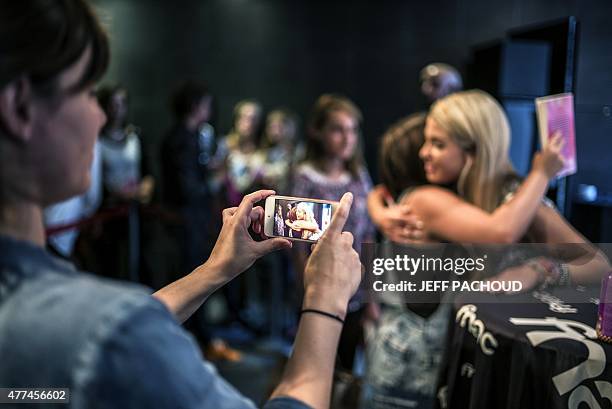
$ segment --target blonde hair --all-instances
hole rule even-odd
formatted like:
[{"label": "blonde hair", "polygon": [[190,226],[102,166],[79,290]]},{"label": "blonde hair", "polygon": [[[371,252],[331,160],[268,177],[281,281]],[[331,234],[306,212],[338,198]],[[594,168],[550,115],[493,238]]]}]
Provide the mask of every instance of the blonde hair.
[{"label": "blonde hair", "polygon": [[509,160],[510,130],[507,118],[500,104],[486,92],[479,90],[471,90],[452,94],[435,102],[430,109],[429,116],[436,124],[447,132],[455,143],[459,145],[461,149],[471,157],[466,162],[457,183],[458,193],[469,202],[489,212],[493,211],[501,202],[504,186],[508,180],[517,176]]},{"label": "blonde hair", "polygon": [[[302,220],[313,222],[316,224],[318,230],[321,228],[315,218],[314,213],[311,207],[307,203],[303,202],[299,202],[288,211],[287,217],[290,221],[294,222],[298,220],[297,213],[298,210],[301,210],[306,217]],[[307,230],[302,230],[301,234],[303,239],[307,239],[311,237],[315,232]]]},{"label": "blonde hair", "polygon": [[299,202],[296,206],[296,213],[298,211],[297,210],[301,210],[307,218],[303,220],[312,221],[316,221],[315,218],[314,213],[312,209],[307,203],[303,202]]},{"label": "blonde hair", "polygon": [[257,124],[254,131],[254,135],[249,136],[253,139],[253,143],[257,143],[258,134],[263,110],[261,104],[257,101],[253,99],[247,99],[239,101],[235,106],[233,110],[232,127],[227,136],[227,144],[230,149],[234,149],[240,145],[242,136],[240,136],[236,128],[236,124],[242,113],[243,107],[252,106],[255,111],[255,115],[257,119]]},{"label": "blonde hair", "polygon": [[266,131],[263,136],[261,143],[261,147],[265,149],[270,147],[274,144],[270,140],[269,136],[267,132],[267,127],[270,120],[278,117],[280,121],[285,128],[286,133],[284,137],[290,140],[292,144],[296,144],[298,137],[298,124],[299,120],[296,114],[289,110],[284,108],[277,108],[268,113],[266,120]]}]

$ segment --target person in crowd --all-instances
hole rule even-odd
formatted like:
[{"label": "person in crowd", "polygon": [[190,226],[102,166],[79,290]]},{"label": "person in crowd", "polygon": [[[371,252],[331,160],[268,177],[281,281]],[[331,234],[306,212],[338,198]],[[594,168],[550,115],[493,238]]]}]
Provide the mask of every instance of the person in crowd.
[{"label": "person in crowd", "polygon": [[282,206],[279,204],[277,207],[274,220],[275,224],[274,230],[276,235],[283,236],[285,236],[285,223],[283,215]]},{"label": "person in crowd", "polygon": [[97,93],[99,104],[105,113],[107,120],[101,131],[99,141],[104,193],[101,211],[117,212],[116,217],[103,222],[99,244],[100,249],[98,263],[102,267],[97,273],[111,277],[137,281],[141,281],[141,217],[139,203],[150,203],[154,188],[154,178],[148,174],[138,127],[128,123],[129,103],[129,96],[125,87],[118,85],[108,85],[100,88]]},{"label": "person in crowd", "polygon": [[[298,117],[288,109],[278,108],[271,111],[266,117],[265,124],[260,142],[257,151],[252,155],[250,163],[250,174],[254,176],[252,182],[253,186],[260,188],[273,189],[283,195],[287,195],[288,184],[291,172],[297,160],[303,152],[302,146],[298,142]],[[261,259],[256,264],[258,283],[247,283],[249,292],[259,292],[258,301],[261,310],[265,312],[268,331],[274,337],[283,332],[290,336],[296,324],[292,317],[295,301],[294,293],[283,290],[287,288],[295,288],[290,256],[287,252],[278,252]],[[285,317],[284,322],[279,326],[277,316]],[[309,232],[304,231],[294,233],[298,237]],[[286,219],[281,217],[282,228]]]},{"label": "person in crowd", "polygon": [[143,175],[143,151],[139,134],[139,128],[127,122],[129,97],[126,89],[118,85],[101,87],[98,92],[98,100],[107,117],[107,121],[102,129],[99,142],[100,146],[104,186],[108,195],[106,199],[111,205],[135,199],[147,203],[151,198],[154,187],[154,179],[149,175]]},{"label": "person in crowd", "polygon": [[264,187],[276,190],[281,194],[286,193],[289,176],[291,170],[303,154],[303,148],[298,142],[298,120],[297,116],[288,110],[280,108],[272,111],[267,115],[264,132],[260,148],[257,153],[257,158],[260,162],[260,172],[261,182]]},{"label": "person in crowd", "polygon": [[[290,203],[288,203],[287,206],[286,214],[288,215],[292,213],[292,212],[295,213],[295,210],[293,210],[294,206]],[[288,237],[292,238],[300,236],[294,230],[289,227],[289,235]]]},{"label": "person in crowd", "polygon": [[[168,227],[167,231],[179,250],[180,260],[177,271],[171,273],[168,282],[178,279],[187,271],[192,271],[201,263],[202,257],[210,254],[214,240],[209,235],[210,230],[209,222],[213,215],[210,204],[212,199],[208,183],[210,175],[207,161],[203,161],[203,147],[199,136],[211,117],[212,96],[205,84],[188,79],[178,86],[171,97],[171,108],[174,118],[174,123],[163,138],[160,155],[162,168],[162,201],[166,209],[178,216],[179,222]],[[240,359],[240,354],[228,346],[223,340],[211,337],[199,312],[184,324],[206,348],[206,353],[209,358],[227,359],[235,361]]]},{"label": "person in crowd", "polygon": [[457,69],[450,65],[443,63],[431,63],[424,67],[420,72],[421,92],[431,104],[441,98],[463,89],[463,83],[461,75]]},{"label": "person in crowd", "polygon": [[[371,178],[364,164],[360,139],[360,124],[363,116],[357,106],[346,97],[334,94],[324,94],[317,99],[312,109],[308,125],[308,137],[305,157],[295,170],[292,181],[292,196],[338,201],[344,191],[351,191],[354,196],[353,210],[346,226],[355,238],[354,248],[360,253],[362,243],[374,241],[374,228],[367,214],[367,195],[372,186]],[[363,306],[356,298],[351,305],[351,313],[340,343],[339,354],[340,363],[345,370],[352,371],[356,349],[360,341],[361,327],[360,322]],[[307,246],[295,246],[295,264],[298,275],[303,269],[308,250]],[[301,235],[300,231],[293,234]]]},{"label": "person in crowd", "polygon": [[[223,163],[221,170],[217,175],[217,179],[221,179],[226,203],[231,206],[235,206],[247,191],[262,187],[262,161],[257,154],[257,150],[263,115],[263,109],[260,103],[252,99],[245,99],[240,101],[234,106],[232,126],[228,134],[220,140],[216,155],[216,161]],[[272,279],[264,280],[268,276],[274,277],[278,275],[277,267],[278,261],[275,254],[260,260],[253,266],[249,272],[233,282],[224,289],[231,325],[247,337],[264,335],[267,316],[265,309],[274,309],[269,304],[263,294],[269,289],[276,289],[282,281]],[[266,281],[272,285],[267,287]],[[274,300],[279,296],[273,296]]]},{"label": "person in crowd", "polygon": [[[201,360],[193,341],[179,326],[215,290],[235,277],[262,255],[292,245],[287,239],[277,238],[254,242],[247,229],[262,233],[263,209],[255,204],[274,192],[261,191],[246,195],[239,206],[223,211],[223,227],[209,259],[189,274],[153,295],[140,285],[112,281],[82,273],[45,251],[43,208],[87,191],[94,146],[105,116],[93,94],[93,86],[108,66],[109,50],[107,39],[90,7],[82,0],[32,0],[0,3],[0,49],[4,58],[0,59],[0,335],[0,350],[4,351],[0,371],[0,384],[18,388],[37,386],[70,388],[69,408],[109,407],[118,408],[251,408],[255,406],[222,379],[209,364]],[[266,408],[326,407],[329,401],[335,351],[349,300],[361,281],[359,257],[352,247],[353,236],[343,230],[353,198],[347,193],[326,232],[314,249],[305,270],[303,312],[294,348],[283,376]]]},{"label": "person in crowd", "polygon": [[219,155],[225,156],[225,184],[228,203],[233,206],[241,199],[242,195],[260,182],[261,178],[261,164],[256,155],[259,131],[262,115],[262,106],[254,100],[242,100],[235,105],[232,128],[228,134],[220,143]]},{"label": "person in crowd", "polygon": [[[503,109],[488,95],[480,90],[454,94],[433,104],[426,121],[424,115],[417,115],[400,122],[383,137],[383,179],[398,202],[409,206],[424,225],[425,240],[479,243],[510,243],[522,240],[547,243],[588,243],[543,199],[548,181],[562,168],[561,140],[558,136],[534,158],[531,172],[521,185],[508,160],[509,129]],[[439,368],[449,311],[449,305],[410,306],[390,301],[383,310],[368,352],[367,400],[373,408],[389,397],[403,402],[410,407],[431,407]],[[574,268],[577,282],[591,282],[610,267],[603,255],[597,254],[588,267]],[[380,226],[387,226],[387,222],[380,223],[381,219],[396,217],[398,213],[384,207],[384,195],[379,188],[371,193],[369,202],[372,218]],[[502,273],[504,280],[521,279],[527,288],[550,278],[536,271],[526,272],[527,265]],[[406,352],[399,366],[395,355],[384,346],[385,342],[394,344],[394,349]],[[418,157],[423,161],[425,174],[408,167],[408,159],[418,162]],[[391,359],[396,370],[388,371]],[[389,235],[397,235],[397,230],[392,229]]]},{"label": "person in crowd", "polygon": [[203,254],[208,254],[212,248],[208,235],[209,227],[207,222],[211,217],[209,205],[211,196],[208,185],[209,172],[206,164],[201,161],[201,148],[199,143],[200,129],[210,120],[212,96],[206,85],[196,81],[186,81],[177,87],[171,98],[171,107],[174,118],[174,123],[164,136],[160,153],[162,169],[162,201],[167,208],[179,215],[181,222],[174,235],[182,253],[181,271],[189,271],[199,265]]}]

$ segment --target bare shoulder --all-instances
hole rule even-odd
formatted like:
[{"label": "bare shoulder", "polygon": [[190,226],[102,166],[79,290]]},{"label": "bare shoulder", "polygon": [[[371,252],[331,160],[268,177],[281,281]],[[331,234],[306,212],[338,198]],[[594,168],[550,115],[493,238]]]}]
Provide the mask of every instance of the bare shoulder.
[{"label": "bare shoulder", "polygon": [[428,205],[446,205],[453,202],[461,200],[457,195],[448,189],[439,186],[425,185],[416,188],[411,191],[402,198],[402,203],[409,204],[415,206]]}]

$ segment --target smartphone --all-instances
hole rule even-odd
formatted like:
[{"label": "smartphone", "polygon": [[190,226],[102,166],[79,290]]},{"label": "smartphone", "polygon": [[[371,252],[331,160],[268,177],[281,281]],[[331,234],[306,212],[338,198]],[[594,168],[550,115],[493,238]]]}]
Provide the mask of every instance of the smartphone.
[{"label": "smartphone", "polygon": [[339,205],[339,202],[306,198],[274,195],[267,197],[265,204],[265,211],[264,234],[269,237],[281,237],[293,240],[304,241],[313,243],[317,241],[330,224],[333,213]]}]

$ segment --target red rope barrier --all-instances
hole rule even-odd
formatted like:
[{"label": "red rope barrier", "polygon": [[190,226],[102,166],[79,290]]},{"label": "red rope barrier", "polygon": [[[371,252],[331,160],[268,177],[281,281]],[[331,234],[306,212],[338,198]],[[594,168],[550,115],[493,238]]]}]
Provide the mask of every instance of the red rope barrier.
[{"label": "red rope barrier", "polygon": [[[127,216],[129,211],[130,204],[124,204],[119,206],[100,211],[94,215],[74,222],[53,226],[47,226],[46,231],[47,237],[77,228],[81,228],[96,223],[103,222]],[[182,218],[175,212],[159,205],[141,205],[141,215],[148,217],[154,217],[161,221],[173,224],[179,224],[183,222]]]}]

